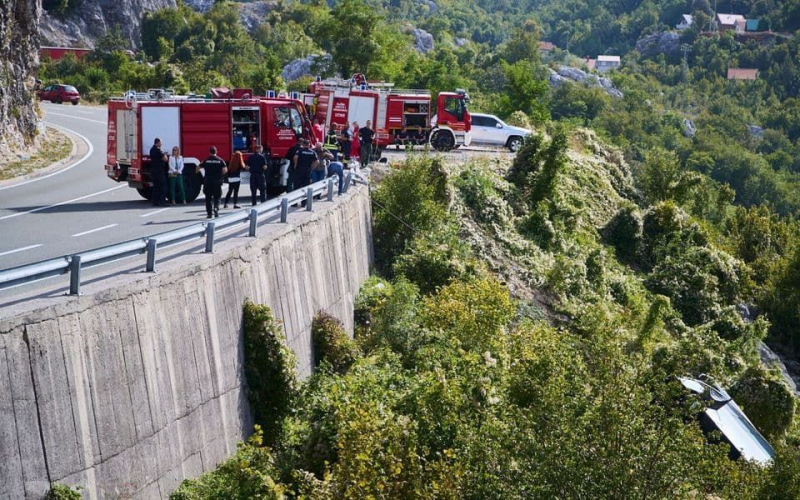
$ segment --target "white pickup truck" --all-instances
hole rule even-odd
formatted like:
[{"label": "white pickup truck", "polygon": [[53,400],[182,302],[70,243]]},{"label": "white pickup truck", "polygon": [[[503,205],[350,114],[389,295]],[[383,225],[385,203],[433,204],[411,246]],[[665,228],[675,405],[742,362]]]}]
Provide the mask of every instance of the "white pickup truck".
[{"label": "white pickup truck", "polygon": [[471,113],[472,126],[471,130],[472,140],[472,145],[482,145],[507,147],[512,152],[517,152],[521,147],[526,136],[532,134],[532,130],[512,126],[505,123],[497,117],[492,115],[477,113]]}]

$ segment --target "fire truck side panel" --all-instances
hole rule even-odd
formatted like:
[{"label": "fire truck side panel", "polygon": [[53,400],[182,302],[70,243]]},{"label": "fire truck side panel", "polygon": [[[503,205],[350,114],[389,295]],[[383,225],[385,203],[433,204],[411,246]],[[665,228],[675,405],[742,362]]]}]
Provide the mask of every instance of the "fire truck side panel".
[{"label": "fire truck side panel", "polygon": [[[122,162],[129,165],[134,159],[140,157],[137,153],[138,149],[137,122],[136,111],[132,109],[118,109],[116,112],[115,122],[116,126],[116,161]],[[109,139],[111,139],[111,128],[109,125]]]},{"label": "fire truck side panel", "polygon": [[181,130],[180,107],[176,106],[166,106],[154,105],[154,106],[141,106],[141,126],[142,132],[141,155],[149,157],[149,151],[154,142],[155,138],[160,138],[162,142],[162,149],[168,153],[174,145],[180,146]]},{"label": "fire truck side panel", "polygon": [[107,147],[106,170],[109,170],[108,167],[112,167],[116,165],[117,161],[117,150],[116,146],[117,140],[116,141],[117,133],[116,122],[118,110],[114,109],[109,105],[107,112]]},{"label": "fire truck side panel", "polygon": [[347,127],[350,122],[348,120],[349,100],[345,97],[336,97],[334,100],[333,109],[330,120],[331,124],[336,124],[345,127]]},{"label": "fire truck side panel", "polygon": [[232,135],[231,126],[231,106],[227,103],[187,103],[182,106],[182,121],[183,125],[182,150],[184,156],[197,158],[201,161],[209,156],[209,149],[212,145],[217,147],[218,155],[227,161],[230,159],[232,153],[231,146]]},{"label": "fire truck side panel", "polygon": [[271,158],[283,158],[290,148],[297,143],[297,135],[308,138],[311,134],[307,122],[303,115],[302,104],[298,101],[287,101],[272,100],[263,102],[262,114],[267,135],[262,143],[269,148]]}]

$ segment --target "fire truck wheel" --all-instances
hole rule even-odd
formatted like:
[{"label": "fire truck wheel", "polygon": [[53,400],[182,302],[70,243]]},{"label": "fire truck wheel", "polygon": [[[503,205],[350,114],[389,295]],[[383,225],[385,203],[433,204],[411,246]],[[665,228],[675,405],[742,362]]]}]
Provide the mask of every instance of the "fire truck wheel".
[{"label": "fire truck wheel", "polygon": [[148,186],[146,187],[137,188],[137,192],[144,198],[148,200],[152,199],[152,191],[151,187]]},{"label": "fire truck wheel", "polygon": [[435,132],[431,139],[431,146],[438,151],[448,151],[452,150],[455,145],[455,139],[452,134],[448,131],[444,130],[439,131]]}]

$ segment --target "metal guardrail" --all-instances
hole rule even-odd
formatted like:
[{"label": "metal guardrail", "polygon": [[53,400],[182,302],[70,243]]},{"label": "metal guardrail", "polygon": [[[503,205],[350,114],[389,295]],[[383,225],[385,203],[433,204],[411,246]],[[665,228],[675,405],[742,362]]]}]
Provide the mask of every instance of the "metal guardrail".
[{"label": "metal guardrail", "polygon": [[[205,253],[212,253],[214,248],[215,233],[219,230],[245,222],[249,222],[248,237],[255,237],[257,233],[258,221],[261,215],[274,213],[280,210],[280,223],[288,222],[289,207],[305,202],[305,211],[313,211],[314,196],[326,194],[327,201],[333,201],[335,191],[338,191],[338,177],[331,177],[308,186],[304,189],[290,192],[249,209],[239,211],[205,222],[198,223],[182,228],[100,248],[0,271],[0,290],[60,275],[70,274],[70,295],[79,295],[80,291],[82,270],[137,255],[146,254],[145,271],[155,273],[158,249],[196,239],[205,238]],[[350,172],[345,177],[342,193],[346,193],[351,184],[358,182],[367,183],[364,177]]]}]

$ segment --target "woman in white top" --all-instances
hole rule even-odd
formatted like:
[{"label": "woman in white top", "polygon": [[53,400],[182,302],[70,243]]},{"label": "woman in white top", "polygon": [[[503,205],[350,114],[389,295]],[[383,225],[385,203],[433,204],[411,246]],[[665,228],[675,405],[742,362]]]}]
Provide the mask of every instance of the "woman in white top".
[{"label": "woman in white top", "polygon": [[176,203],[176,186],[178,191],[180,202],[186,205],[186,200],[185,191],[182,174],[184,166],[184,159],[180,153],[180,150],[178,146],[173,146],[172,153],[169,158],[168,169],[169,193],[169,197],[173,205]]}]

